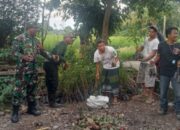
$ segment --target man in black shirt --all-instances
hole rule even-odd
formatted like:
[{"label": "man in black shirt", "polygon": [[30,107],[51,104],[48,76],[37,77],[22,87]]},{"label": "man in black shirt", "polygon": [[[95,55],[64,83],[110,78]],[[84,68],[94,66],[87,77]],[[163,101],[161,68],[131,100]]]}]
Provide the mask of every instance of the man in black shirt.
[{"label": "man in black shirt", "polygon": [[167,95],[170,82],[172,83],[172,86],[174,90],[175,98],[175,108],[177,119],[180,120],[180,82],[178,82],[175,75],[176,75],[177,71],[177,64],[179,60],[180,62],[180,44],[177,44],[178,30],[176,27],[171,27],[167,29],[166,32],[167,41],[165,41],[161,44],[159,44],[158,49],[158,54],[154,61],[151,62],[151,64],[156,63],[159,59],[160,69],[160,109],[159,113],[163,115],[164,115],[167,113],[168,107],[168,102]]},{"label": "man in black shirt", "polygon": [[45,62],[44,65],[44,69],[46,73],[46,84],[48,92],[49,107],[56,108],[60,106],[60,104],[57,104],[56,101],[56,93],[58,85],[58,66],[61,64],[63,64],[63,69],[66,69],[67,66],[65,58],[65,54],[67,49],[67,46],[72,44],[73,42],[73,35],[69,34],[68,34],[64,36],[64,40],[58,43],[52,51],[52,54],[56,56],[56,61],[53,60]]}]

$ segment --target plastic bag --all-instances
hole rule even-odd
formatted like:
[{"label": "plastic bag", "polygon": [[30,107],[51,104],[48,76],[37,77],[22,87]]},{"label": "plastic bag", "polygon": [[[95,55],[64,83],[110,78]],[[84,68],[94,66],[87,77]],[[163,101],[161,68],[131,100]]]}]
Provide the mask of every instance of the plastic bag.
[{"label": "plastic bag", "polygon": [[87,104],[88,107],[93,108],[108,108],[109,98],[110,97],[98,95],[99,96],[93,96],[91,95],[87,100],[86,104]]}]

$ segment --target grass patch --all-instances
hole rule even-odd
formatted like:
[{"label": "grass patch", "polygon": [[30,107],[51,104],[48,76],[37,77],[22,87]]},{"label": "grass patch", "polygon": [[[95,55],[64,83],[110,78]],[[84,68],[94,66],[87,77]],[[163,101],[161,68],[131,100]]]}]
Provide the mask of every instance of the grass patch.
[{"label": "grass patch", "polygon": [[135,47],[133,46],[129,46],[131,47],[122,47],[117,50],[118,52],[118,54],[121,60],[123,61],[127,60],[131,60],[132,59],[134,54],[135,54]]},{"label": "grass patch", "polygon": [[46,38],[44,42],[44,48],[48,50],[49,50],[53,49],[58,42],[59,40],[60,42],[63,38],[63,36],[62,35],[58,35],[51,33],[49,33]]},{"label": "grass patch", "polygon": [[121,36],[112,36],[110,37],[110,41],[109,45],[114,46],[112,47],[118,48],[130,46],[135,46],[135,44],[132,40],[131,41],[129,37]]}]

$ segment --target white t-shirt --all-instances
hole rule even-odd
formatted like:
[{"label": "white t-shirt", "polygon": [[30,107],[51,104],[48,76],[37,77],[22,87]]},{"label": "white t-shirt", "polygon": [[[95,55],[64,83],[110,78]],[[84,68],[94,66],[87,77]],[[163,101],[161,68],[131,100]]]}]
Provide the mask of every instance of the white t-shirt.
[{"label": "white t-shirt", "polygon": [[144,49],[142,53],[143,55],[143,57],[145,57],[149,56],[150,53],[155,50],[159,50],[158,49],[159,40],[156,38],[152,39],[154,40],[149,41],[148,38],[146,38],[144,44]]},{"label": "white t-shirt", "polygon": [[103,54],[99,54],[98,48],[95,52],[94,55],[94,63],[101,62],[103,66],[103,68],[108,69],[112,68],[112,63],[115,57],[117,57],[117,53],[115,49],[114,48],[109,46],[105,46],[105,52]]}]

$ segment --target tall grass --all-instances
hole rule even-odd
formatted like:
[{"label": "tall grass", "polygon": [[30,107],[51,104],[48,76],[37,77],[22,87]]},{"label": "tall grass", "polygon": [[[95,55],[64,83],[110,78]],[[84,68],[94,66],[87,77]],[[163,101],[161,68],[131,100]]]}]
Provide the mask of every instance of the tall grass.
[{"label": "tall grass", "polygon": [[63,38],[63,36],[62,35],[58,35],[51,33],[49,33],[46,38],[44,42],[44,48],[48,50],[50,50],[55,47],[55,45],[59,42],[57,41],[61,41]]},{"label": "tall grass", "polygon": [[112,36],[110,37],[110,41],[109,45],[111,45],[116,48],[124,47],[131,46],[135,46],[135,44],[131,39],[130,41],[129,37],[123,36]]},{"label": "tall grass", "polygon": [[132,46],[127,47],[129,46],[125,47],[122,47],[117,50],[118,52],[118,54],[121,60],[123,61],[127,60],[131,60],[132,59],[134,54],[135,54],[135,48],[136,47]]}]

